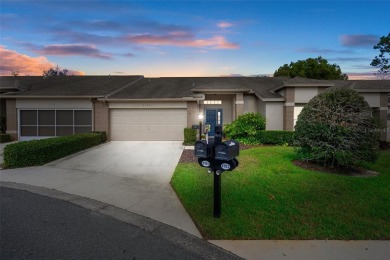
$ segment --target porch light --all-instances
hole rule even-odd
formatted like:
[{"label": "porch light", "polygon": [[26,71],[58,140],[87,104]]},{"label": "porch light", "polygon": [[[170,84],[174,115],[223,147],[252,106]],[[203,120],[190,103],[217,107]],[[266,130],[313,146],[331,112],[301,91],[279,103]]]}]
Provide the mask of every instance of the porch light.
[{"label": "porch light", "polygon": [[200,113],[198,115],[199,120],[203,120],[203,115],[204,114]]}]

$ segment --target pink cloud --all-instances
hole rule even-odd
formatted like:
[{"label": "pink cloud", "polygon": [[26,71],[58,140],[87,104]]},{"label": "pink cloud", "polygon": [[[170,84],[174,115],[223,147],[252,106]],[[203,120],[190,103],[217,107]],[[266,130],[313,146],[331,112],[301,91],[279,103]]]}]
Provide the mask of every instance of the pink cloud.
[{"label": "pink cloud", "polygon": [[380,79],[372,72],[353,73],[348,73],[347,71],[346,75],[347,74],[349,80],[376,80]]},{"label": "pink cloud", "polygon": [[217,27],[221,28],[222,29],[230,28],[231,27],[235,25],[233,23],[225,22],[219,22],[218,24],[217,22]]},{"label": "pink cloud", "polygon": [[373,47],[379,41],[379,37],[375,35],[367,34],[368,35],[361,34],[358,34],[354,35],[342,35],[338,38],[343,46],[352,47],[366,47],[364,46]]},{"label": "pink cloud", "polygon": [[132,35],[125,36],[125,40],[131,43],[141,44],[158,45],[174,46],[185,47],[204,48],[219,49],[239,49],[239,44],[231,43],[226,40],[224,36],[219,36],[217,35],[210,38],[204,39],[194,39],[193,35],[185,32],[177,31],[179,32],[172,32],[165,35],[154,35],[150,34]]},{"label": "pink cloud", "polygon": [[111,59],[111,55],[109,54],[103,53],[99,50],[93,45],[83,44],[55,44],[51,45],[45,45],[41,50],[37,50],[38,53],[47,55],[68,56],[78,55],[106,59]]},{"label": "pink cloud", "polygon": [[[42,74],[44,69],[47,69],[55,66],[55,64],[47,60],[47,58],[43,56],[35,57],[31,57],[27,55],[21,54],[15,51],[6,49],[6,47],[0,45],[0,76],[10,76],[12,72],[17,71],[22,75],[38,76]],[[85,75],[85,72],[79,71],[69,70],[69,74],[76,75]]]}]

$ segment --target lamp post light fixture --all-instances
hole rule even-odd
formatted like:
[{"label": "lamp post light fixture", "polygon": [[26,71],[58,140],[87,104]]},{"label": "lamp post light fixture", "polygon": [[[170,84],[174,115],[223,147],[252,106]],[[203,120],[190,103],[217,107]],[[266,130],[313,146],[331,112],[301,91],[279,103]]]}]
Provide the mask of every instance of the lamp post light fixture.
[{"label": "lamp post light fixture", "polygon": [[201,140],[202,130],[202,128],[203,114],[201,113],[198,114],[199,122],[199,140]]}]

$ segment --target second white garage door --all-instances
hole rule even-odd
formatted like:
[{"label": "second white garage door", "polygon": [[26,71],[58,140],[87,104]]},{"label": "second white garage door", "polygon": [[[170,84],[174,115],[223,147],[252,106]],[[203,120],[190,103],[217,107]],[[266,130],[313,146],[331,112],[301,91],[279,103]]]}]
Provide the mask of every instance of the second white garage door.
[{"label": "second white garage door", "polygon": [[144,141],[180,141],[184,140],[184,129],[187,125],[187,109],[173,109],[110,109],[110,123],[111,141],[133,141],[137,140]]}]

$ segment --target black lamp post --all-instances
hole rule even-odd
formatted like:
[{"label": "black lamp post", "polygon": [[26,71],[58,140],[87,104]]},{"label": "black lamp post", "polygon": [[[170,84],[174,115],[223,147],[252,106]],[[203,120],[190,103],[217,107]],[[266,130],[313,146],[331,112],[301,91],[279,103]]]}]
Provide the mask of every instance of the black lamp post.
[{"label": "black lamp post", "polygon": [[201,140],[202,132],[202,128],[203,114],[201,113],[198,114],[199,122],[199,140]]}]

